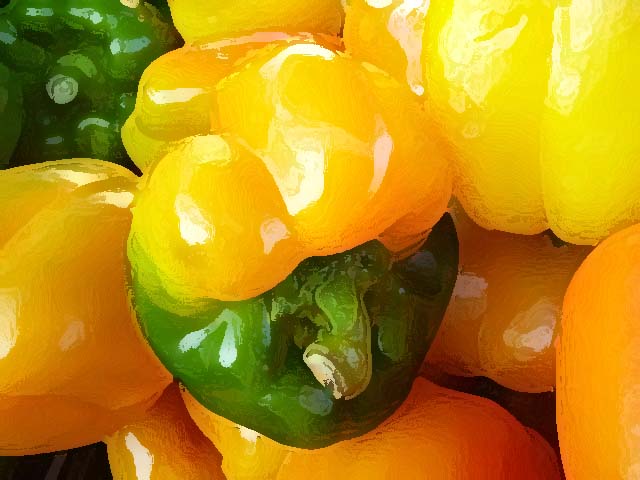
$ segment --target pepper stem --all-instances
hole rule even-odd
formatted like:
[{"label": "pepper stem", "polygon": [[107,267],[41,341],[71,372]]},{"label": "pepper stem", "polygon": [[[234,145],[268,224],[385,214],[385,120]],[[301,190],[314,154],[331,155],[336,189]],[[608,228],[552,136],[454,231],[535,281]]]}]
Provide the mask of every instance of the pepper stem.
[{"label": "pepper stem", "polygon": [[345,274],[336,276],[319,286],[315,292],[315,301],[326,320],[327,327],[320,328],[316,341],[307,346],[303,355],[306,364],[320,383],[331,388],[336,399],[343,398],[347,400],[355,397],[366,389],[370,381],[372,369],[371,340],[371,325],[362,301],[358,293],[353,279]]}]

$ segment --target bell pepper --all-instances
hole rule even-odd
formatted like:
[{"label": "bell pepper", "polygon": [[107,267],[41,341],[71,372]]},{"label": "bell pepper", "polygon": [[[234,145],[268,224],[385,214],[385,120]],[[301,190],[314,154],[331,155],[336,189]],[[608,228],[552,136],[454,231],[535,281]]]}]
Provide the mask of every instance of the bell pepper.
[{"label": "bell pepper", "polygon": [[638,445],[638,425],[640,421],[640,397],[638,393],[640,338],[638,279],[640,275],[640,225],[634,225],[607,239],[588,256],[571,281],[564,299],[561,332],[557,355],[557,422],[563,463],[568,478],[577,480],[597,478],[630,479],[637,475],[640,456]]},{"label": "bell pepper", "polygon": [[228,477],[237,480],[292,480],[308,477],[311,473],[313,480],[337,480],[359,478],[374,480],[386,480],[390,478],[413,479],[431,478],[441,480],[468,479],[504,480],[511,479],[551,480],[562,478],[556,456],[547,443],[535,432],[522,426],[507,412],[489,400],[440,387],[422,378],[417,378],[408,398],[390,418],[374,430],[356,439],[344,441],[326,448],[310,451],[283,446],[244,427],[235,424],[204,409],[187,393],[185,400],[188,409],[201,429],[210,436],[223,455],[223,470]]},{"label": "bell pepper", "polygon": [[22,127],[22,92],[19,80],[14,73],[0,62],[0,124],[2,127],[0,130],[0,169],[8,164],[14,149],[18,141]]},{"label": "bell pepper", "polygon": [[2,133],[0,152],[13,153],[12,165],[28,164],[62,158],[86,157],[101,158],[132,167],[120,140],[120,128],[133,109],[136,88],[143,70],[153,60],[165,52],[178,46],[179,39],[168,18],[163,17],[156,8],[143,2],[131,2],[111,0],[13,0],[5,7],[0,9],[0,62],[6,65],[19,80],[23,96],[22,108],[15,107],[16,113],[9,125],[13,128],[22,128],[22,134],[14,150],[12,140]]},{"label": "bell pepper", "polygon": [[[286,215],[296,217],[298,234],[313,249],[322,249],[324,254],[336,253],[380,236],[387,247],[398,251],[421,241],[445,210],[451,191],[450,172],[437,141],[419,130],[425,116],[407,89],[377,69],[353,60],[338,51],[330,39],[282,34],[260,34],[246,38],[185,47],[163,56],[149,66],[142,78],[134,111],[123,129],[123,141],[134,162],[144,171],[167,154],[184,150],[186,137],[226,132],[264,160],[263,172],[275,180],[275,196],[281,196]],[[372,221],[379,233],[353,228],[356,223],[363,225]],[[281,266],[280,280],[292,270],[291,264]],[[210,281],[225,281],[228,275],[217,276],[206,274]],[[278,281],[268,281],[259,294],[274,286]],[[260,277],[244,276],[247,282],[261,281]],[[351,177],[348,189],[343,186],[343,178]],[[329,206],[349,204],[349,210]],[[322,238],[321,227],[332,233]],[[225,292],[226,296],[238,297],[238,293]],[[246,251],[244,243],[237,248]]]},{"label": "bell pepper", "polygon": [[534,393],[555,390],[555,355],[554,344],[560,329],[560,315],[564,293],[574,273],[590,251],[591,247],[566,244],[549,233],[527,236],[484,230],[469,219],[459,206],[455,209],[454,218],[460,243],[460,271],[448,309],[427,358],[427,366],[439,368],[452,375],[473,376],[485,376],[504,386],[518,391]]},{"label": "bell pepper", "polygon": [[168,21],[171,19],[171,14],[168,2],[168,0],[148,0],[144,3],[147,3],[156,7]]},{"label": "bell pepper", "polygon": [[372,2],[365,0],[352,0],[348,10],[345,28],[345,43],[347,51],[390,72],[406,81],[423,99],[433,121],[450,146],[450,157],[456,168],[455,194],[471,217],[484,228],[531,235],[551,228],[558,237],[570,243],[594,244],[611,233],[640,220],[640,138],[636,133],[640,127],[640,94],[636,86],[640,65],[637,47],[640,37],[640,15],[636,0],[601,0],[585,3],[575,0],[547,2],[523,0],[433,0]]},{"label": "bell pepper", "polygon": [[172,379],[145,342],[134,319],[126,288],[126,242],[131,220],[130,204],[136,189],[136,177],[123,167],[95,160],[79,159],[15,168],[0,173],[0,455],[23,455],[67,449],[97,442],[130,420],[145,413]]},{"label": "bell pepper", "polygon": [[390,255],[379,242],[370,242],[345,253],[305,260],[282,282],[265,294],[244,301],[228,302],[198,297],[194,306],[164,304],[157,301],[159,283],[153,278],[158,272],[133,239],[129,249],[133,264],[133,289],[137,312],[145,335],[158,356],[168,368],[205,407],[284,443],[302,447],[319,447],[366,432],[390,415],[406,396],[434,336],[451,293],[457,266],[457,244],[452,222],[447,218],[435,227],[427,242],[417,253],[392,265]]},{"label": "bell pepper", "polygon": [[205,135],[222,129],[222,122],[218,120],[216,84],[239,69],[238,64],[263,49],[292,44],[320,44],[332,49],[339,48],[336,39],[309,35],[265,32],[216,42],[205,42],[190,44],[165,54],[152,62],[144,72],[140,81],[134,111],[124,124],[122,131],[122,141],[129,155],[140,170],[145,171],[155,162],[177,147],[184,138],[196,135]]},{"label": "bell pepper", "polygon": [[[392,258],[413,253],[444,212],[450,193],[450,174],[435,142],[419,130],[424,115],[406,87],[377,69],[360,63],[310,37],[265,34],[218,43],[189,46],[159,58],[143,75],[135,109],[122,134],[130,155],[147,175],[135,208],[129,245],[136,310],[146,337],[165,365],[206,406],[283,442],[301,446],[322,446],[368,430],[388,416],[407,393],[449,297],[458,257],[453,225],[440,227],[434,239],[439,250],[421,252],[424,257],[435,255],[440,263],[417,266],[415,275],[436,275],[432,290],[414,292],[409,281],[392,272],[411,266],[411,259],[391,269]],[[371,323],[387,324],[377,344]],[[369,303],[362,299],[371,290]]]},{"label": "bell pepper", "polygon": [[236,0],[218,0],[214,2],[207,0],[168,0],[176,27],[188,44],[202,39],[211,40],[235,37],[260,31],[278,31],[324,33],[334,35],[341,31],[344,17],[343,0],[312,0],[283,2],[279,0],[244,0],[240,3]]},{"label": "bell pepper", "polygon": [[212,444],[196,426],[186,410],[178,386],[174,384],[168,387],[158,401],[146,416],[124,427],[106,439],[111,472],[115,480],[184,480],[226,480],[221,468],[221,456]]}]

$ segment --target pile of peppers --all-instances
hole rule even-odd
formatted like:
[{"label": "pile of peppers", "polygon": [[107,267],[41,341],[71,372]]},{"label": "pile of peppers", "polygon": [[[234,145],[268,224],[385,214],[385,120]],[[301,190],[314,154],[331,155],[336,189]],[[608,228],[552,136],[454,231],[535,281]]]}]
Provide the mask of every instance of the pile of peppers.
[{"label": "pile of peppers", "polygon": [[636,360],[640,347],[635,269],[640,267],[640,215],[639,160],[640,94],[632,86],[640,71],[640,11],[632,0],[565,1],[493,0],[217,0],[0,0],[0,480],[94,478],[134,480],[443,479],[636,479],[639,462]]}]

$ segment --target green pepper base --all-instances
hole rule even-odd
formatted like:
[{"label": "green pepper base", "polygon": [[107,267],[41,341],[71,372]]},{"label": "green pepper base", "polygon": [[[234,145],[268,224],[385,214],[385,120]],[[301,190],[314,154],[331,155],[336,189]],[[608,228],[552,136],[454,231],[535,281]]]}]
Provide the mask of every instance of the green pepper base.
[{"label": "green pepper base", "polygon": [[[153,263],[141,250],[134,237],[130,237],[128,253],[132,268],[131,284],[135,308],[144,335],[162,362],[201,404],[215,413],[286,445],[303,448],[319,448],[366,433],[390,416],[406,398],[444,314],[454,286],[458,269],[458,242],[452,218],[445,214],[419,250],[408,258],[392,264],[389,253],[379,242],[373,241],[341,254],[307,259],[282,283],[263,295],[246,301],[227,302],[205,299],[186,317],[154,304],[152,297],[159,295],[157,276]],[[322,385],[308,365],[309,351],[337,367],[338,373]],[[365,380],[364,389],[349,399],[340,393],[364,381],[360,375],[367,367],[370,375]]]}]

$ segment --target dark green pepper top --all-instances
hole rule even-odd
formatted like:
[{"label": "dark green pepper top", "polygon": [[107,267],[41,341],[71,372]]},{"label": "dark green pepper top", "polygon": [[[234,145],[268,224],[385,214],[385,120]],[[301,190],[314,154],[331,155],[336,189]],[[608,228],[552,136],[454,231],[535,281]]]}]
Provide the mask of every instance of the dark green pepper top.
[{"label": "dark green pepper top", "polygon": [[[120,140],[120,128],[133,109],[138,82],[146,66],[163,53],[179,46],[179,38],[167,17],[154,6],[141,1],[137,7],[126,6],[135,3],[116,0],[13,0],[0,11],[0,61],[17,75],[21,83],[24,115],[15,117],[10,123],[17,126],[22,119],[22,134],[12,155],[11,166],[65,158],[89,157],[112,161],[132,167]],[[0,152],[11,151],[11,142],[2,134]]]},{"label": "dark green pepper top", "polygon": [[138,247],[135,235],[130,238],[129,255],[132,265],[132,284],[136,309],[144,334],[160,359],[199,402],[216,413],[284,444],[306,448],[317,448],[366,433],[386,419],[405,399],[443,316],[456,279],[458,262],[458,243],[453,223],[448,214],[437,224],[421,249],[409,258],[395,263],[382,245],[375,240],[343,254],[307,259],[282,283],[260,297],[238,302],[205,301],[196,313],[183,317],[154,304],[142,285],[155,285],[153,264]]},{"label": "dark green pepper top", "polygon": [[0,168],[7,166],[18,141],[21,132],[23,119],[22,98],[22,92],[19,78],[9,69],[4,65],[0,63]]}]

